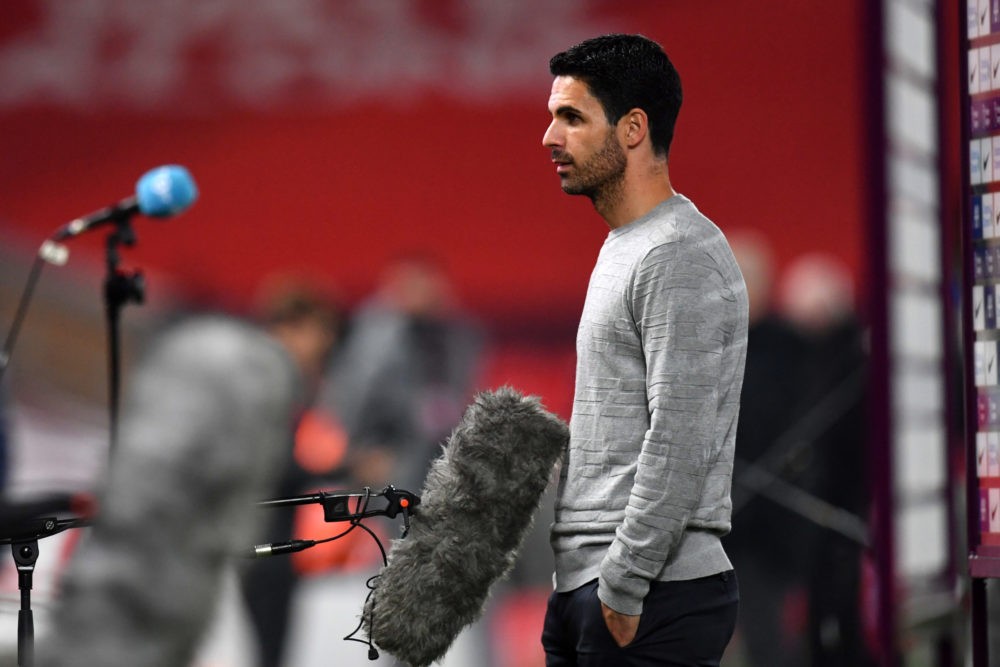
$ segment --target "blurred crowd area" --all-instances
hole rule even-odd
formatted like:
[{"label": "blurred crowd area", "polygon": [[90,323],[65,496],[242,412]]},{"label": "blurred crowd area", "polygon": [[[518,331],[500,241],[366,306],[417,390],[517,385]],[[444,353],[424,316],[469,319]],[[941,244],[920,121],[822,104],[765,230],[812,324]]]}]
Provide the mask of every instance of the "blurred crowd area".
[{"label": "blurred crowd area", "polygon": [[[745,230],[728,234],[749,286],[751,309],[750,343],[735,461],[733,532],[725,540],[742,588],[742,618],[725,664],[749,667],[871,664],[873,586],[865,540],[868,506],[865,464],[865,330],[857,315],[857,288],[848,269],[830,254],[805,254],[778,270],[765,235]],[[412,253],[388,262],[366,299],[345,304],[336,285],[290,273],[262,278],[252,311],[225,314],[249,322],[282,345],[301,373],[305,397],[273,495],[281,497],[324,491],[380,490],[388,484],[419,493],[427,468],[477,391],[506,384],[541,397],[546,407],[568,420],[571,409],[575,358],[573,327],[489,326],[460,303],[445,266],[429,256]],[[98,489],[108,468],[106,334],[98,271],[70,274],[49,269],[39,284],[4,381],[0,461],[7,496]],[[364,581],[380,567],[379,550],[367,535],[356,532],[347,538],[291,555],[236,563],[227,574],[214,622],[207,629],[194,667],[270,667],[368,663],[364,646],[341,641],[356,627],[366,592]],[[444,665],[528,667],[545,664],[538,638],[553,572],[547,534],[553,498],[547,493],[512,574],[496,587],[482,620],[461,636]],[[147,302],[127,307],[123,315],[124,393],[129,391],[129,369],[141,362],[145,347],[173,323],[214,314],[212,304],[192,304],[156,288],[156,276],[150,276]],[[42,541],[34,594],[38,642],[46,642],[48,612],[59,603],[58,576],[75,551],[78,530]],[[341,530],[324,522],[318,505],[267,511],[257,543],[326,537]],[[16,647],[17,577],[10,560],[0,574],[0,646],[11,665]],[[13,252],[0,261],[0,314],[6,334],[27,276],[28,262]],[[375,518],[369,524],[385,544],[398,535],[399,523]]]}]

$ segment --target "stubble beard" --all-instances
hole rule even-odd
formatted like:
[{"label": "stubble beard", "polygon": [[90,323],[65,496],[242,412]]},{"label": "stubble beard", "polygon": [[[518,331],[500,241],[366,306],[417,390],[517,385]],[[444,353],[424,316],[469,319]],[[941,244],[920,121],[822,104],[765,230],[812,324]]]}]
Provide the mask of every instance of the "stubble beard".
[{"label": "stubble beard", "polygon": [[562,180],[562,188],[566,194],[587,196],[598,210],[609,208],[622,198],[627,157],[617,140],[613,131],[609,131],[602,148],[584,163],[574,163],[577,172],[574,177]]}]

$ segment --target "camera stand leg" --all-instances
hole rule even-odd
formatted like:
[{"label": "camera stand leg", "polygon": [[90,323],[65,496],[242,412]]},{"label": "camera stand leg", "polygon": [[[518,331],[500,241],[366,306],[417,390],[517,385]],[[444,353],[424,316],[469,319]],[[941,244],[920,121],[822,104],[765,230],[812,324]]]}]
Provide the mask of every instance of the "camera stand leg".
[{"label": "camera stand leg", "polygon": [[11,547],[18,575],[21,605],[18,615],[18,667],[34,667],[34,635],[33,614],[31,608],[31,594],[33,574],[38,555],[38,542],[36,538],[31,540],[12,542]]}]

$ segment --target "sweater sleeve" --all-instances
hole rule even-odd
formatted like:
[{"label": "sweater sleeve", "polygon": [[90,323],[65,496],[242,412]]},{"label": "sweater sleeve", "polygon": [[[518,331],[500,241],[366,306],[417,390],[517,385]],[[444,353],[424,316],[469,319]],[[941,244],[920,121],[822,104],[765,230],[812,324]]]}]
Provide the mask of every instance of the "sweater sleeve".
[{"label": "sweater sleeve", "polygon": [[677,546],[692,515],[698,507],[709,471],[721,448],[714,435],[721,387],[723,353],[734,328],[735,296],[712,258],[697,246],[682,239],[654,247],[638,264],[627,296],[646,364],[646,387],[650,425],[641,444],[634,481],[623,521],[602,563],[599,582],[599,599],[621,614],[639,615],[650,585]]}]

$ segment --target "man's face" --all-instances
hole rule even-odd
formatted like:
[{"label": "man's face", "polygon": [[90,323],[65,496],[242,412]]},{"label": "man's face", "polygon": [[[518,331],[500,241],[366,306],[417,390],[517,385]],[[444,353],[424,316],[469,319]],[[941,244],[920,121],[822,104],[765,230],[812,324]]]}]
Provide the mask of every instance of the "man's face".
[{"label": "man's face", "polygon": [[554,79],[548,105],[552,120],[543,137],[543,145],[550,149],[552,160],[560,177],[562,189],[569,194],[584,194],[594,200],[610,194],[623,181],[627,159],[623,148],[617,139],[615,126],[610,125],[600,103],[583,81],[569,76],[559,76]]}]

